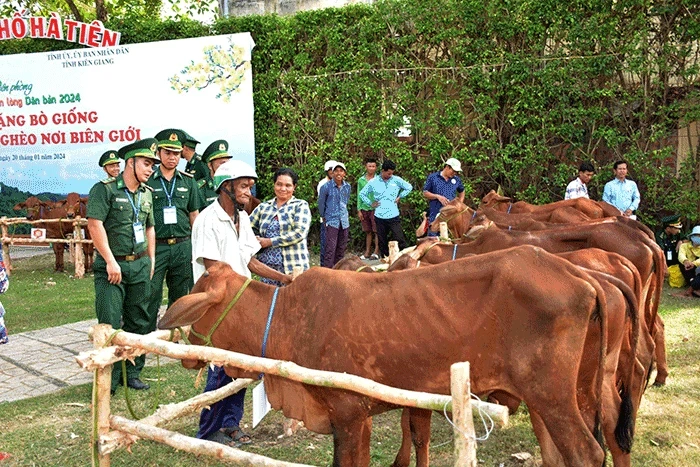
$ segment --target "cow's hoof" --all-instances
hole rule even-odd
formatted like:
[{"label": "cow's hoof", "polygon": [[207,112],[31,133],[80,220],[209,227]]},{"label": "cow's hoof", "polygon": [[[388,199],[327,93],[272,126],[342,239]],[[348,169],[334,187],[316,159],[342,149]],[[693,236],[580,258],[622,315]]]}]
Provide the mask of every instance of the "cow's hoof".
[{"label": "cow's hoof", "polygon": [[661,387],[666,385],[665,381],[660,381],[656,380],[652,385],[654,387]]}]

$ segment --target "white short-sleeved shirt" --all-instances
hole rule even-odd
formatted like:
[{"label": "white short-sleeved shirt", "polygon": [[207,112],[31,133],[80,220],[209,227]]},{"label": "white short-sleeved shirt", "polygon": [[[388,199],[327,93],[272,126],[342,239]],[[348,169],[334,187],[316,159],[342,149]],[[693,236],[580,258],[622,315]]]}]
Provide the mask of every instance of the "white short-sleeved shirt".
[{"label": "white short-sleeved shirt", "polygon": [[239,211],[239,224],[240,232],[237,232],[233,221],[216,199],[212,204],[203,210],[196,218],[192,228],[192,262],[194,282],[198,280],[205,271],[204,259],[227,262],[237,274],[250,278],[251,274],[248,265],[251,258],[262,248],[252,229],[248,215],[245,211]]},{"label": "white short-sleeved shirt", "polygon": [[566,189],[565,196],[565,200],[570,199],[585,198],[589,198],[588,192],[586,184],[583,183],[579,177],[578,177],[569,183]]}]

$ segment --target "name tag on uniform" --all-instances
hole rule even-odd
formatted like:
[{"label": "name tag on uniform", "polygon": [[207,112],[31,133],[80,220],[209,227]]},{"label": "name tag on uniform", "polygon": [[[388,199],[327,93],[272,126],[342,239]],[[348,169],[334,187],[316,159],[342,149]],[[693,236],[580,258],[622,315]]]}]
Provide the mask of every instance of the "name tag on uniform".
[{"label": "name tag on uniform", "polygon": [[668,261],[672,260],[672,251],[667,251],[666,258]]},{"label": "name tag on uniform", "polygon": [[163,208],[163,212],[164,224],[168,225],[171,224],[176,224],[177,222],[177,218],[176,207],[174,206],[167,206]]},{"label": "name tag on uniform", "polygon": [[140,222],[134,222],[133,225],[134,237],[135,243],[141,243],[145,242],[145,236],[143,224]]}]

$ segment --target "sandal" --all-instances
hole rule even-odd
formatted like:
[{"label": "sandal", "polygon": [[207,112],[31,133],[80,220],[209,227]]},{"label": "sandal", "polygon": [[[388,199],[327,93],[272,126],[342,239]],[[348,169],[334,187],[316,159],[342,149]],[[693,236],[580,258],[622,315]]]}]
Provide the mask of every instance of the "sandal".
[{"label": "sandal", "polygon": [[225,445],[231,447],[238,447],[238,443],[229,436],[222,431],[217,430],[203,439]]},{"label": "sandal", "polygon": [[234,426],[230,427],[225,427],[221,429],[221,432],[229,437],[240,446],[240,445],[244,445],[251,444],[252,440],[250,435],[242,431],[242,429],[238,426]]}]

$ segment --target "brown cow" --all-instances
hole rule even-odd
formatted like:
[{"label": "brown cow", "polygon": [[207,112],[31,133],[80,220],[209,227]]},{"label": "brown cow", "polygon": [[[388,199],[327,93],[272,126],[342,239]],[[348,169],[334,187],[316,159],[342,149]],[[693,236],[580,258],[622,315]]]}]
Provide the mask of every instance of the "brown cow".
[{"label": "brown cow", "polygon": [[[434,393],[449,393],[449,364],[458,361],[471,361],[471,388],[477,395],[500,389],[523,400],[543,422],[566,466],[599,466],[605,455],[581,415],[576,399],[578,372],[589,322],[592,318],[601,326],[596,385],[598,396],[602,385],[607,315],[604,291],[592,276],[568,262],[533,246],[525,246],[397,274],[371,275],[313,267],[288,286],[280,289],[267,347],[267,357],[292,361],[305,367],[355,374],[395,387]],[[165,329],[191,324],[195,332],[211,336],[214,346],[252,355],[259,355],[274,287],[253,281],[222,322],[222,312],[247,281],[225,264],[217,263],[199,280],[191,294],[178,300],[166,313],[158,326]],[[342,390],[312,386],[269,375],[265,384],[272,407],[283,410],[286,417],[301,419],[311,431],[334,434],[334,466],[365,466],[369,464],[369,435],[367,417],[396,407],[389,404]],[[246,373],[228,368],[232,377]],[[182,362],[189,368],[204,362]],[[192,333],[192,343],[203,343]]]},{"label": "brown cow", "polygon": [[[46,229],[46,237],[56,239],[65,238],[73,233],[73,227],[72,222],[68,221],[66,208],[62,206],[56,207],[56,203],[48,201],[42,201],[33,196],[25,201],[14,206],[14,210],[27,209],[27,220],[54,219],[59,219],[59,222],[51,222],[34,224],[36,228],[41,228]],[[64,256],[65,244],[61,243],[53,242],[52,245],[55,256],[55,271],[64,272]]]},{"label": "brown cow", "polygon": [[599,202],[585,198],[579,198],[559,201],[542,205],[533,205],[524,201],[520,201],[513,203],[511,198],[499,195],[492,189],[482,200],[480,207],[491,207],[502,212],[513,213],[529,213],[555,210],[561,207],[573,207],[592,219],[597,219],[607,217],[614,217],[621,215],[620,210],[609,204],[604,202]]},{"label": "brown cow", "polygon": [[[55,203],[55,207],[64,207],[66,211],[66,217],[69,219],[74,219],[79,216],[85,220],[86,216],[88,199],[87,197],[81,197],[77,192],[72,192],[67,195],[65,200],[60,200]],[[81,246],[85,259],[85,272],[91,272],[93,263],[94,247],[93,243],[83,243]],[[84,239],[91,240],[89,229],[83,228],[83,235]]]}]

